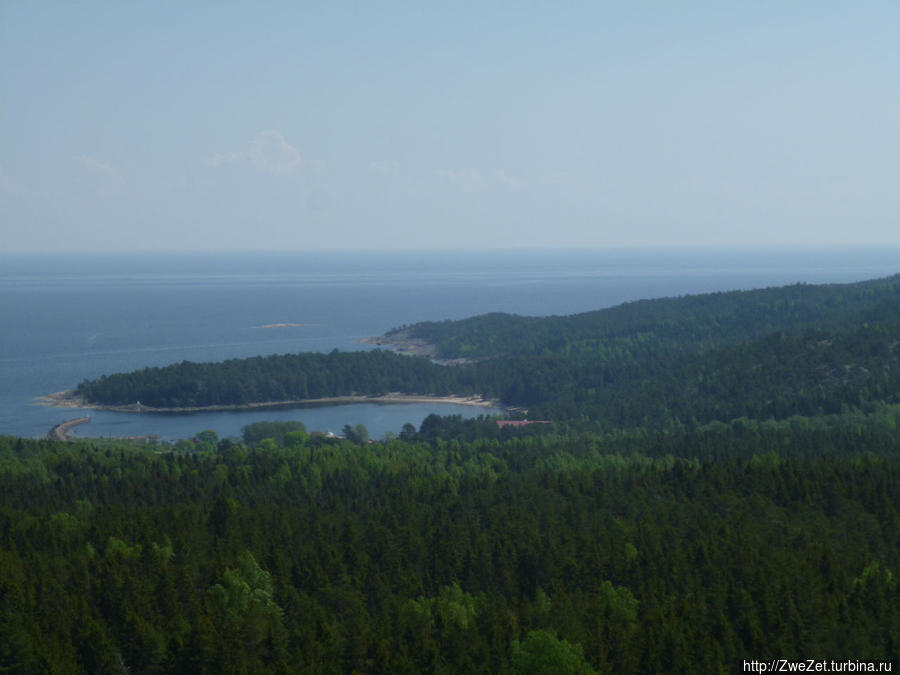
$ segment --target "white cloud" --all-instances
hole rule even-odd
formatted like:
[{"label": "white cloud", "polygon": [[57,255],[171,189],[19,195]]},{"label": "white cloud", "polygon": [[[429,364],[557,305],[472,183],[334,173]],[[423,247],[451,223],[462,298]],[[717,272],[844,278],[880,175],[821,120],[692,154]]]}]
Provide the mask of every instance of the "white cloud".
[{"label": "white cloud", "polygon": [[302,159],[299,151],[287,141],[279,131],[267,130],[259,133],[249,140],[244,150],[219,153],[202,158],[205,163],[213,167],[226,168],[241,166],[247,166],[259,171],[273,173],[285,173],[293,170],[300,166]]},{"label": "white cloud", "polygon": [[248,155],[249,160],[254,167],[260,170],[272,171],[278,173],[289,171],[301,164],[301,157],[297,149],[290,145],[278,131],[263,131],[251,140]]},{"label": "white cloud", "polygon": [[95,157],[90,155],[80,155],[75,157],[75,159],[88,169],[98,174],[110,177],[119,177],[119,171],[109,163],[102,161]]}]

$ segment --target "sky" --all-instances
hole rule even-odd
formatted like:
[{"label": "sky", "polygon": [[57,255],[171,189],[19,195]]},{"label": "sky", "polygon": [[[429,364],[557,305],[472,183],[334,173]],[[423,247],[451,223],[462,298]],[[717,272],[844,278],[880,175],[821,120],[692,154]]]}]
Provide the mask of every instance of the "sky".
[{"label": "sky", "polygon": [[899,245],[900,236],[900,2],[884,1],[786,0],[645,2],[412,2],[166,2],[0,0],[0,252],[40,251],[267,250],[671,246]]}]

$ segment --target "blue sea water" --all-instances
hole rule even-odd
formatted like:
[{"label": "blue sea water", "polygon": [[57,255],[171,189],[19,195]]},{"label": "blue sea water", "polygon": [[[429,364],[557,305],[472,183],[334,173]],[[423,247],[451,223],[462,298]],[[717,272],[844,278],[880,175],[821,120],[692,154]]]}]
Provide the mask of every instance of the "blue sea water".
[{"label": "blue sea water", "polygon": [[417,425],[430,413],[476,415],[484,409],[446,404],[362,405],[170,415],[131,414],[46,407],[35,403],[40,395],[74,387],[85,378],[183,361],[211,361],[288,352],[368,349],[360,340],[398,326],[424,320],[454,319],[495,311],[532,315],[563,315],[606,307],[630,300],[797,283],[853,282],[900,272],[900,248],[806,249],[626,249],[378,252],[163,253],[74,255],[0,254],[0,434],[42,437],[54,423],[89,414],[92,423],[75,428],[75,436],[118,436],[154,434],[172,440],[191,436],[203,429],[214,429],[221,436],[239,435],[241,427],[256,420],[298,419],[311,429],[339,432],[344,424],[364,423],[374,438],[399,430],[405,422]]}]

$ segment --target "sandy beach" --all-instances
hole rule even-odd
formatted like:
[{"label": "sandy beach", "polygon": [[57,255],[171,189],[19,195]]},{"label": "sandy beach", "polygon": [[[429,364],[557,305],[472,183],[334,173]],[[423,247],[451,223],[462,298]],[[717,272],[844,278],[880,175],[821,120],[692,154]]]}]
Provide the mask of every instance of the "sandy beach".
[{"label": "sandy beach", "polygon": [[309,399],[261,402],[237,405],[223,405],[180,407],[153,407],[135,403],[123,406],[105,405],[87,402],[81,398],[72,390],[65,390],[39,397],[35,400],[40,404],[54,407],[92,409],[136,413],[180,413],[247,410],[272,408],[363,403],[397,404],[444,403],[485,407],[502,407],[498,401],[486,399],[478,396],[432,396],[392,392],[375,396],[352,395]]}]

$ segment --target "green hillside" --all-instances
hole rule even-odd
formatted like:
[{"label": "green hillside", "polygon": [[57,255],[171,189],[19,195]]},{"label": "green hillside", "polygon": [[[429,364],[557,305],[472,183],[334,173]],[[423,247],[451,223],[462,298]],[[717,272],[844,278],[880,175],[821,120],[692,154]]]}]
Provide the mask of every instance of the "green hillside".
[{"label": "green hillside", "polygon": [[494,313],[460,321],[415,324],[392,331],[385,338],[398,343],[412,339],[436,344],[439,357],[469,359],[461,365],[443,366],[422,357],[403,357],[387,351],[284,355],[204,364],[184,363],[81,382],[77,393],[90,402],[112,405],[142,404],[158,407],[233,405],[347,395],[376,395],[392,392],[427,395],[478,394],[584,430],[702,424],[742,417],[785,419],[792,415],[834,414],[848,406],[865,410],[879,401],[894,402],[900,389],[897,348],[900,343],[900,276],[849,285],[794,286],[633,302],[604,310],[564,317],[524,317]]},{"label": "green hillside", "polygon": [[346,425],[346,439],[326,437],[289,422],[251,424],[240,438],[220,439],[209,429],[176,444],[137,445],[121,441],[36,441],[0,436],[0,673],[580,673],[745,672],[748,662],[825,660],[895,666],[900,630],[900,277],[849,285],[801,286],[642,301],[575,316],[537,318],[492,314],[460,321],[407,325],[382,338],[397,345],[431,343],[440,358],[463,360],[453,366],[383,350],[286,355],[204,364],[185,363],[109,376],[79,385],[82,397],[110,404],[193,406],[389,392],[481,394],[523,407],[552,424],[501,427],[494,418],[429,417],[372,443],[362,425]]}]

